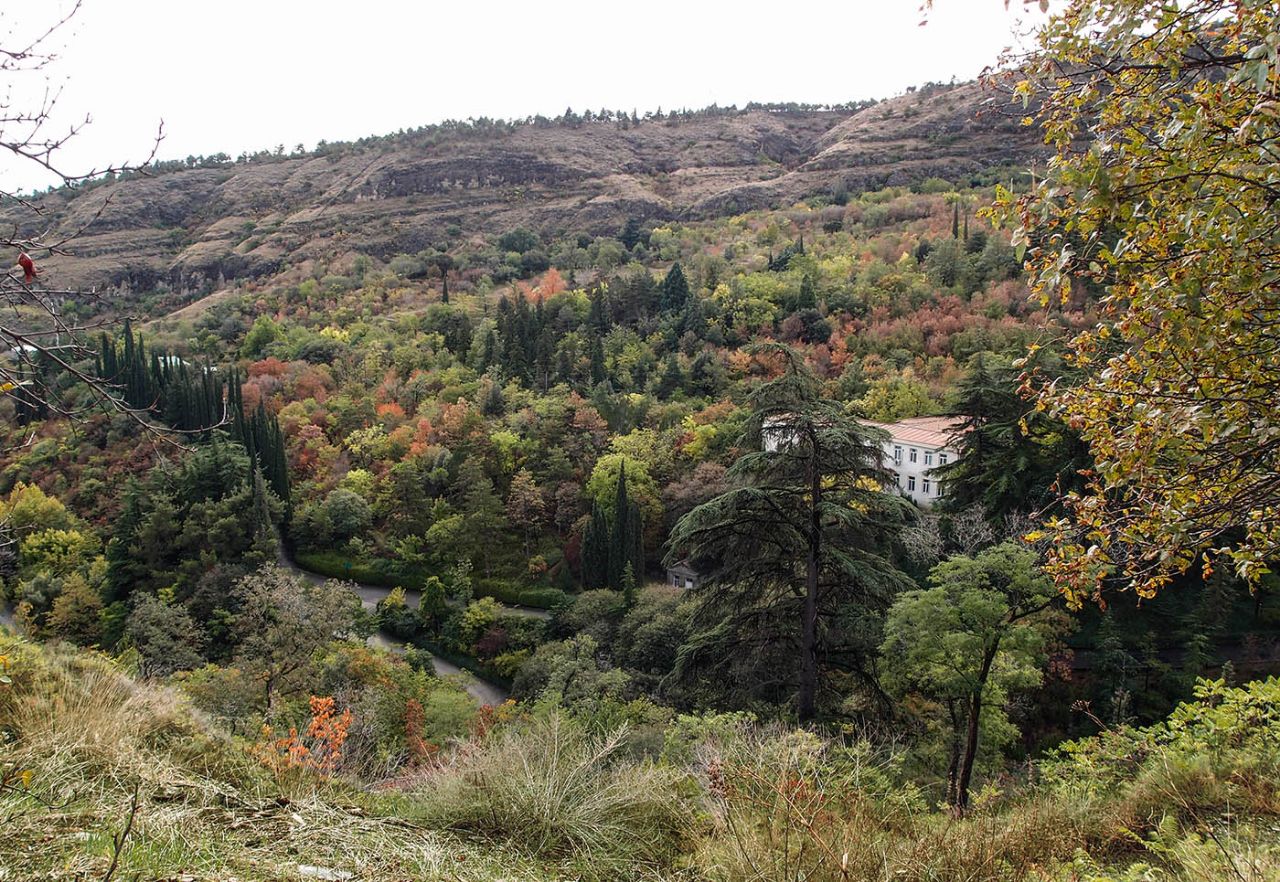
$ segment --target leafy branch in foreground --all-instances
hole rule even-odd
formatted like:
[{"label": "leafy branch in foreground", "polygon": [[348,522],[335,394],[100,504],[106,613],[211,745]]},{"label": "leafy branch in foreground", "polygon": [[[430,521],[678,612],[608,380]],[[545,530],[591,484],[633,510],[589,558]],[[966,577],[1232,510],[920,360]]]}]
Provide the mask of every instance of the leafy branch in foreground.
[{"label": "leafy branch in foreground", "polygon": [[1048,570],[1073,604],[1113,583],[1149,598],[1198,562],[1207,573],[1219,557],[1255,586],[1280,554],[1280,278],[1280,16],[1272,0],[1203,0],[1174,4],[1153,0],[1072,0],[1039,30],[1039,50],[1021,62],[1014,93],[1024,101],[1055,152],[1046,177],[1021,199],[1002,191],[993,216],[1016,226],[1015,243],[1025,248],[1033,291],[1044,305],[1066,303],[1088,285],[1104,290],[1097,323],[1071,339],[1066,357],[1081,379],[1042,383],[1038,406],[1061,418],[1087,442],[1096,464],[1084,489],[1066,497],[1066,515],[1051,521]]},{"label": "leafy branch in foreground", "polygon": [[[111,200],[108,195],[80,226],[62,230],[37,199],[0,185],[0,211],[7,231],[0,235],[0,249],[9,253],[20,269],[0,273],[0,397],[11,400],[19,423],[57,416],[74,417],[100,407],[127,414],[149,431],[159,431],[145,409],[128,404],[118,388],[96,375],[90,367],[95,351],[87,336],[102,323],[81,323],[68,306],[95,298],[99,295],[53,284],[55,273],[40,268],[50,256],[69,254],[76,240],[99,218]],[[25,39],[20,28],[11,29],[0,49],[0,70],[15,89],[0,99],[0,153],[10,153],[24,169],[34,169],[70,188],[96,178],[140,170],[153,158],[164,133],[159,131],[149,157],[141,166],[121,165],[74,173],[61,163],[62,150],[91,123],[89,117],[51,133],[60,123],[58,108],[61,90],[42,87],[41,97],[27,103],[20,97],[25,80],[46,77],[57,56],[52,45],[57,34],[71,22],[82,5],[77,1],[66,13]],[[88,406],[68,403],[64,393],[69,386],[77,386],[89,392]]]}]

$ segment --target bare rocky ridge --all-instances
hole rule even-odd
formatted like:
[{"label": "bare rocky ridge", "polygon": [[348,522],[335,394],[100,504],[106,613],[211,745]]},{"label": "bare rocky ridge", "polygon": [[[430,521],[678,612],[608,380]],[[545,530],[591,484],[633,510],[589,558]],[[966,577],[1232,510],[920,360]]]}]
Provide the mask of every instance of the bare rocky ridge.
[{"label": "bare rocky ridge", "polygon": [[284,263],[356,251],[384,259],[401,252],[415,252],[443,239],[446,226],[491,236],[522,225],[550,232],[616,233],[630,216],[646,220],[698,219],[786,205],[816,194],[910,184],[934,175],[959,182],[985,169],[1028,162],[1039,143],[1034,131],[1020,127],[1003,98],[969,84],[910,93],[856,113],[831,111],[762,111],[644,123],[629,127],[593,122],[576,126],[530,125],[499,133],[457,135],[432,144],[408,136],[328,154],[176,171],[45,197],[44,208],[61,232],[85,228],[71,255],[46,262],[65,286],[127,293],[164,286],[185,302],[226,280],[272,274]]}]

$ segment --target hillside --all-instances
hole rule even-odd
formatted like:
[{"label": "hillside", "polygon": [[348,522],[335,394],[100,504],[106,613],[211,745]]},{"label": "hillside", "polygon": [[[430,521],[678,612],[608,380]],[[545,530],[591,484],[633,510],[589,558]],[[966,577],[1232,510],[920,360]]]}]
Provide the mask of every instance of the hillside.
[{"label": "hillside", "polygon": [[59,235],[83,229],[70,256],[53,258],[47,264],[68,287],[143,290],[163,285],[187,301],[226,280],[272,274],[282,264],[354,251],[379,258],[418,251],[453,235],[491,234],[522,226],[545,232],[613,234],[631,217],[650,221],[705,219],[786,205],[813,195],[912,184],[932,176],[963,181],[984,170],[1027,162],[1038,139],[1005,110],[1003,98],[972,84],[912,92],[860,111],[744,111],[628,123],[608,122],[551,123],[395,136],[301,156],[263,159],[161,173],[47,196],[42,207]]},{"label": "hillside", "polygon": [[[0,878],[66,880],[397,880],[688,879],[937,880],[1193,880],[1224,878],[1263,882],[1277,878],[1276,819],[1280,681],[1255,682],[1241,689],[1201,680],[1195,699],[1179,707],[1168,722],[1145,729],[1124,728],[1077,742],[1037,766],[1038,776],[989,793],[980,809],[963,820],[931,807],[916,786],[902,780],[901,757],[889,748],[831,743],[811,732],[756,726],[746,716],[714,715],[640,719],[634,711],[584,720],[548,710],[512,711],[472,724],[467,733],[393,778],[340,773],[318,760],[324,740],[306,733],[290,754],[268,740],[232,736],[197,710],[182,688],[141,681],[101,654],[29,644],[0,633],[0,729],[0,798],[8,834],[0,844]],[[392,673],[403,661],[367,660]]]}]

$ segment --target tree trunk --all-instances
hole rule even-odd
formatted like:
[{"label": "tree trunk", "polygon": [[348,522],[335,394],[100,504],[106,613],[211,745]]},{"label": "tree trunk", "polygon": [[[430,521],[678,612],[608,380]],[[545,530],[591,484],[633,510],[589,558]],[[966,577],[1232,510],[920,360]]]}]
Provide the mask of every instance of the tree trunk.
[{"label": "tree trunk", "polygon": [[961,814],[967,809],[970,784],[979,741],[980,719],[985,688],[998,647],[997,640],[985,652],[975,688],[971,694],[966,738],[954,806]]},{"label": "tree trunk", "polygon": [[949,759],[947,773],[947,785],[946,800],[949,805],[957,804],[958,779],[961,751],[961,724],[957,712],[955,699],[953,699],[946,702],[952,726],[952,734],[949,752]]},{"label": "tree trunk", "polygon": [[814,460],[817,451],[812,451],[809,459],[810,507],[810,517],[806,569],[806,586],[802,620],[801,660],[798,706],[798,718],[802,721],[811,720],[815,714],[817,682],[817,615],[818,575],[821,546],[820,502],[821,486],[819,471]]},{"label": "tree trunk", "polygon": [[275,716],[275,683],[276,679],[274,675],[268,672],[265,678],[265,716],[268,721],[274,722]]}]

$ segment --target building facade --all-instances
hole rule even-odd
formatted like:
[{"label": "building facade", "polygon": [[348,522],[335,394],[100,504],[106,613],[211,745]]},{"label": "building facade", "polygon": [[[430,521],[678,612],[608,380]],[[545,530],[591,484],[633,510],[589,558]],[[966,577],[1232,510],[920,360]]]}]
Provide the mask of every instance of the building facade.
[{"label": "building facade", "polygon": [[890,423],[866,421],[866,424],[886,431],[890,437],[884,444],[885,466],[893,472],[895,482],[900,492],[922,506],[931,505],[944,495],[944,487],[933,471],[939,467],[956,461],[960,455],[953,442],[962,421],[947,417],[917,417]]},{"label": "building facade", "polygon": [[673,587],[689,590],[697,587],[699,583],[699,575],[689,564],[687,560],[682,560],[667,569],[667,583]]},{"label": "building facade", "polygon": [[[890,436],[884,445],[884,465],[893,473],[893,481],[902,494],[922,506],[930,506],[944,495],[944,488],[933,470],[959,460],[959,453],[952,440],[960,430],[963,421],[949,417],[915,417],[892,423],[886,423],[864,420],[862,424],[884,430]],[[790,443],[790,430],[785,419],[767,419],[762,430],[763,449],[767,452],[776,452]]]}]

